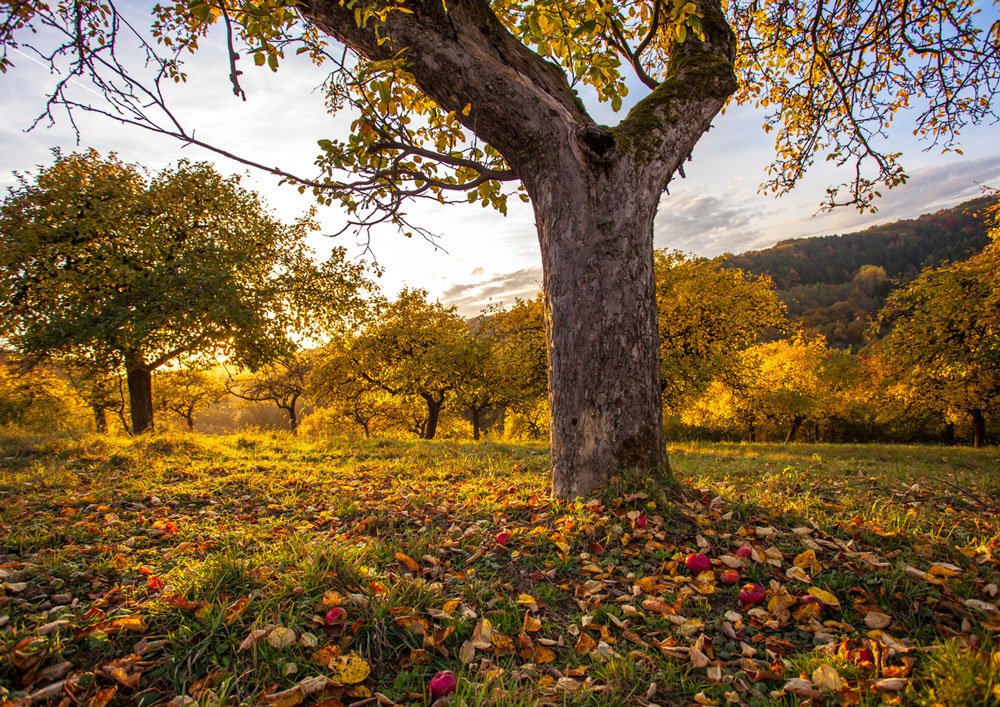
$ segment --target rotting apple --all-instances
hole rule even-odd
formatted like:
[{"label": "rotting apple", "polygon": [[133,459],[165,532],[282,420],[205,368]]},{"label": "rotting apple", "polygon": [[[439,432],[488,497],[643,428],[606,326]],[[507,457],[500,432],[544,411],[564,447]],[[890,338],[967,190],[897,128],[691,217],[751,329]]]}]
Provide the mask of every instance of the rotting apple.
[{"label": "rotting apple", "polygon": [[736,585],[741,579],[739,571],[734,569],[723,570],[720,576],[720,581],[725,584],[730,585]]}]

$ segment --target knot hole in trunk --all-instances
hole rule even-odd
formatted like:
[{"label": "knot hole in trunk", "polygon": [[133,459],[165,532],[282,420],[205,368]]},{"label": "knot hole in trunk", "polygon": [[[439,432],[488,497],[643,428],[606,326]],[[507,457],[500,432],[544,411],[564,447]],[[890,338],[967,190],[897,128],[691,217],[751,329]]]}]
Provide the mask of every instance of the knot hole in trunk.
[{"label": "knot hole in trunk", "polygon": [[600,160],[605,161],[609,159],[614,151],[616,146],[614,135],[609,129],[593,124],[588,124],[580,127],[577,131],[577,138],[587,149],[590,153]]}]

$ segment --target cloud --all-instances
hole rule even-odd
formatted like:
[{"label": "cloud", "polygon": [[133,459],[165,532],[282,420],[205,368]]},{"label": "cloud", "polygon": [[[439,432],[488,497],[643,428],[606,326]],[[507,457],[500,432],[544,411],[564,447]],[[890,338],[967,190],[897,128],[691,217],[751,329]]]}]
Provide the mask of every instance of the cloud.
[{"label": "cloud", "polygon": [[502,302],[509,305],[518,297],[526,299],[534,297],[541,288],[542,282],[542,272],[540,267],[533,267],[494,276],[486,280],[454,284],[443,292],[442,299],[445,303],[456,306],[461,314],[468,316],[480,313],[485,306]]},{"label": "cloud", "polygon": [[725,198],[691,190],[686,190],[662,198],[654,226],[654,241],[658,247],[667,247],[701,255],[713,255],[733,248],[734,243],[748,242],[761,237],[760,220],[765,211],[751,199],[737,199]]}]

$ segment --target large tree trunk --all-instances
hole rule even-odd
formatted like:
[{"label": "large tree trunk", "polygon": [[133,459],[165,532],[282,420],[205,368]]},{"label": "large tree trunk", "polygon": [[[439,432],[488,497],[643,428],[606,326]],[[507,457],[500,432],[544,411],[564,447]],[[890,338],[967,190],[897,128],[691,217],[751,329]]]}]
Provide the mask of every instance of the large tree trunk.
[{"label": "large tree trunk", "polygon": [[718,1],[696,2],[702,28],[672,50],[666,79],[631,109],[627,117],[613,130],[595,125],[561,69],[532,52],[506,30],[486,1],[470,0],[414,4],[408,12],[389,13],[383,23],[358,23],[351,4],[305,0],[302,13],[320,28],[375,61],[404,56],[407,69],[424,91],[473,133],[500,152],[531,197],[542,252],[549,360],[553,493],[561,499],[591,494],[617,472],[628,469],[654,474],[668,473],[662,424],[652,258],[652,224],[659,197],[737,85],[734,74],[735,40]]},{"label": "large tree trunk", "polygon": [[127,384],[129,396],[132,430],[132,434],[140,434],[153,431],[153,412],[151,386],[151,372],[145,366],[132,363],[127,366]]},{"label": "large tree trunk", "polygon": [[986,422],[984,412],[980,409],[975,409],[970,412],[972,420],[973,444],[974,448],[981,448],[985,446],[986,442]]},{"label": "large tree trunk", "polygon": [[944,441],[946,445],[953,446],[956,444],[956,434],[955,423],[951,421],[946,421],[944,429]]},{"label": "large tree trunk", "polygon": [[[555,496],[566,500],[588,495],[605,484],[612,475],[628,469],[654,475],[668,470],[662,424],[657,325],[653,275],[653,217],[661,190],[658,179],[643,179],[643,172],[621,159],[610,166],[594,154],[583,169],[575,172],[570,164],[529,186],[542,250],[549,362],[552,486]],[[595,133],[594,137],[583,136],[584,146],[602,150],[601,134]]]}]

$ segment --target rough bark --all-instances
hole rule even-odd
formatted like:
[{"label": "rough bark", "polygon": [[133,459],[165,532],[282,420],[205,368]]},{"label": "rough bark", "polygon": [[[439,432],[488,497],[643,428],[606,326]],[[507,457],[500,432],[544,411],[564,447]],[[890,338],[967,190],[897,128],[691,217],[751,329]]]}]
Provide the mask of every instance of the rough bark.
[{"label": "rough bark", "polygon": [[185,419],[188,431],[194,431],[194,421],[193,414],[194,410],[193,405],[187,408],[184,414],[184,419]]},{"label": "rough bark", "polygon": [[144,365],[133,360],[127,365],[126,373],[131,419],[132,434],[140,434],[154,431],[151,380],[151,371]]},{"label": "rough bark", "polygon": [[[534,209],[543,263],[549,366],[553,493],[564,500],[592,493],[618,471],[630,469],[656,474],[668,472],[662,424],[655,303],[653,293],[653,220],[661,193],[736,86],[733,70],[735,42],[717,0],[699,2],[706,41],[693,36],[673,50],[669,78],[636,105],[616,129],[595,125],[558,68],[532,52],[506,31],[485,0],[411,3],[407,12],[391,12],[378,30],[356,23],[353,11],[363,5],[320,0],[305,0],[301,10],[316,26],[371,59],[389,59],[400,53],[421,89],[483,140],[498,149],[528,191]],[[426,437],[432,438],[436,416],[428,421]]]},{"label": "rough bark", "polygon": [[984,412],[980,409],[975,409],[970,412],[972,420],[973,446],[976,448],[981,448],[985,446],[986,442],[986,421]]}]

